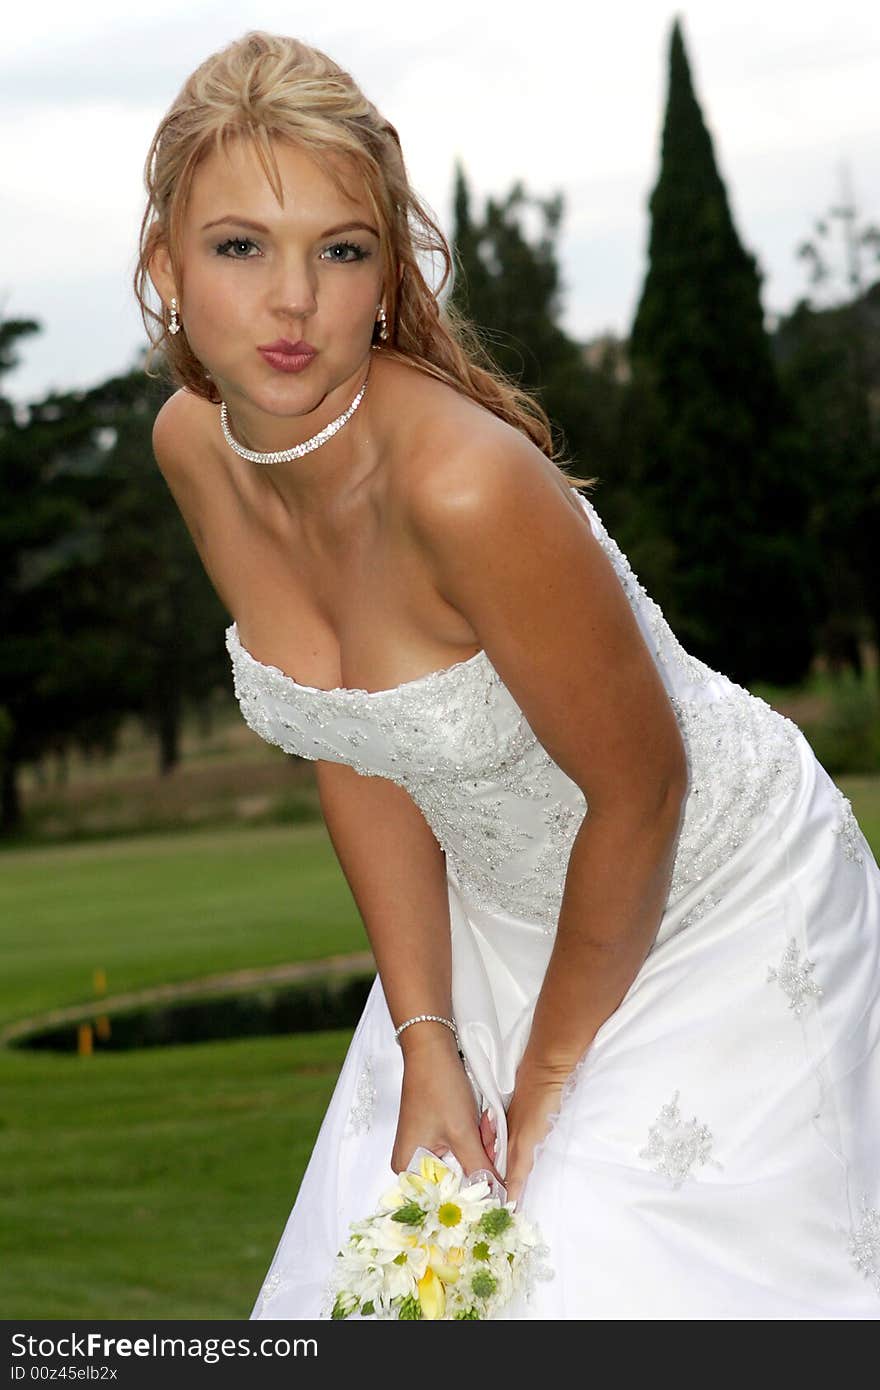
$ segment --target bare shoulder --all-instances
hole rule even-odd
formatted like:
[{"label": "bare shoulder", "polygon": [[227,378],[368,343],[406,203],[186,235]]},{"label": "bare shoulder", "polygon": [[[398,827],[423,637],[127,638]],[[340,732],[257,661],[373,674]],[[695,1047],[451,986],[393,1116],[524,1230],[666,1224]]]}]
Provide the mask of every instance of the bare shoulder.
[{"label": "bare shoulder", "polygon": [[395,415],[400,422],[394,488],[416,535],[424,528],[464,523],[469,512],[478,526],[487,524],[505,502],[527,509],[536,496],[543,496],[583,517],[582,509],[562,472],[525,434],[455,388],[419,370],[401,365],[402,373],[389,396],[399,395]]},{"label": "bare shoulder", "polygon": [[654,815],[667,787],[685,785],[687,763],[673,708],[628,598],[573,489],[558,468],[523,433],[488,413],[468,416],[468,429],[457,428],[451,409],[436,416],[430,449],[419,451],[418,466],[406,474],[409,521],[437,591],[464,619],[549,756],[581,787],[591,808],[618,806],[623,814]]},{"label": "bare shoulder", "polygon": [[216,468],[211,465],[217,450],[212,436],[216,427],[216,407],[183,388],[169,398],[159,410],[153,426],[152,441],[155,460],[197,546],[201,549],[209,513],[216,510],[218,498],[226,492],[222,486],[224,475],[218,459]]},{"label": "bare shoulder", "polygon": [[189,465],[191,461],[205,446],[209,437],[208,431],[217,408],[185,389],[180,389],[167,399],[157,414],[153,427],[152,440],[156,462],[163,474],[178,473]]}]

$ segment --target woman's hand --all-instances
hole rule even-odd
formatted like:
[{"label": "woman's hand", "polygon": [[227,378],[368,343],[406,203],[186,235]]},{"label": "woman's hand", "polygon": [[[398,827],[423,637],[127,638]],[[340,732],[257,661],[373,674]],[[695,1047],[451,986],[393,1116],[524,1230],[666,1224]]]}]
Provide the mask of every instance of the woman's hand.
[{"label": "woman's hand", "polygon": [[550,1115],[559,1112],[565,1082],[570,1070],[545,1066],[536,1067],[522,1062],[517,1072],[515,1089],[506,1112],[508,1133],[507,1168],[504,1180],[509,1201],[519,1201],[534,1161],[534,1148],[550,1133]]},{"label": "woman's hand", "polygon": [[421,1037],[408,1039],[404,1054],[404,1071],[398,1125],[391,1158],[391,1167],[396,1174],[405,1170],[416,1148],[421,1146],[440,1156],[448,1150],[454,1154],[466,1175],[485,1168],[501,1181],[492,1157],[484,1145],[475,1096],[451,1033],[445,1027],[441,1030],[425,1028]]}]

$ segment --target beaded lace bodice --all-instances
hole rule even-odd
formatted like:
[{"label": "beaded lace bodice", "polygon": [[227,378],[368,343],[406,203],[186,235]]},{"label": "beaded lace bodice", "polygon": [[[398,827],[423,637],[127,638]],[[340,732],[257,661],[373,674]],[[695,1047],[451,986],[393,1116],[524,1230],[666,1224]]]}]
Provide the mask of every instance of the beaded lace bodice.
[{"label": "beaded lace bodice", "polygon": [[[255,660],[240,643],[235,622],[225,630],[236,694],[246,723],[264,739],[299,757],[347,763],[363,775],[386,777],[403,786],[419,806],[446,855],[447,872],[472,903],[527,920],[552,934],[557,923],[571,844],[588,808],[584,793],[547,754],[485,652],[388,690],[320,689],[302,685],[277,668]],[[798,727],[760,699],[685,651],[585,496],[578,494],[594,534],[608,555],[650,647],[679,722],[688,756],[690,780],[668,905],[688,899],[678,928],[697,919],[723,892],[725,867],[771,801],[793,788],[800,768]]]}]

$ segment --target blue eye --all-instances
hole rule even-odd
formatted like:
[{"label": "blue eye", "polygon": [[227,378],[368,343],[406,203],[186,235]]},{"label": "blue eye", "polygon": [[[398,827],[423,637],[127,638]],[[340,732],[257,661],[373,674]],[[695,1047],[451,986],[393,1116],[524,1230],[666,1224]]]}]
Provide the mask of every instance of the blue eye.
[{"label": "blue eye", "polygon": [[[247,252],[247,248],[252,248],[259,253],[259,248],[255,242],[249,238],[231,238],[221,243],[216,246],[216,253],[234,259],[244,259],[251,258]],[[243,255],[238,253],[243,247]],[[234,248],[235,254],[232,254]]]},{"label": "blue eye", "polygon": [[329,259],[342,263],[361,260],[365,259],[371,253],[355,243],[342,241],[327,247],[322,254],[337,252],[350,252],[355,254],[342,256],[330,255]]}]

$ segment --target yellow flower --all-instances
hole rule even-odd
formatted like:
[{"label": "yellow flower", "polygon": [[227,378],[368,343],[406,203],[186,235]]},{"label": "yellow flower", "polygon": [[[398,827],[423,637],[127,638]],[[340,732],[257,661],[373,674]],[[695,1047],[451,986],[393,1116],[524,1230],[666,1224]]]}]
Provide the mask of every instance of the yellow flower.
[{"label": "yellow flower", "polygon": [[444,1283],[456,1283],[460,1272],[456,1265],[461,1263],[463,1251],[459,1251],[459,1259],[454,1261],[436,1245],[432,1244],[429,1251],[429,1266]]},{"label": "yellow flower", "polygon": [[417,1285],[419,1302],[422,1310],[422,1315],[425,1320],[435,1320],[442,1319],[445,1308],[445,1292],[443,1283],[430,1265]]},{"label": "yellow flower", "polygon": [[440,1160],[433,1156],[423,1155],[420,1162],[420,1172],[422,1177],[430,1182],[438,1182],[450,1171],[447,1165],[443,1164]]},{"label": "yellow flower", "polygon": [[414,1196],[417,1197],[421,1196],[426,1190],[426,1184],[422,1177],[410,1172],[404,1172],[399,1175],[399,1181],[401,1189],[406,1193],[408,1197]]}]

